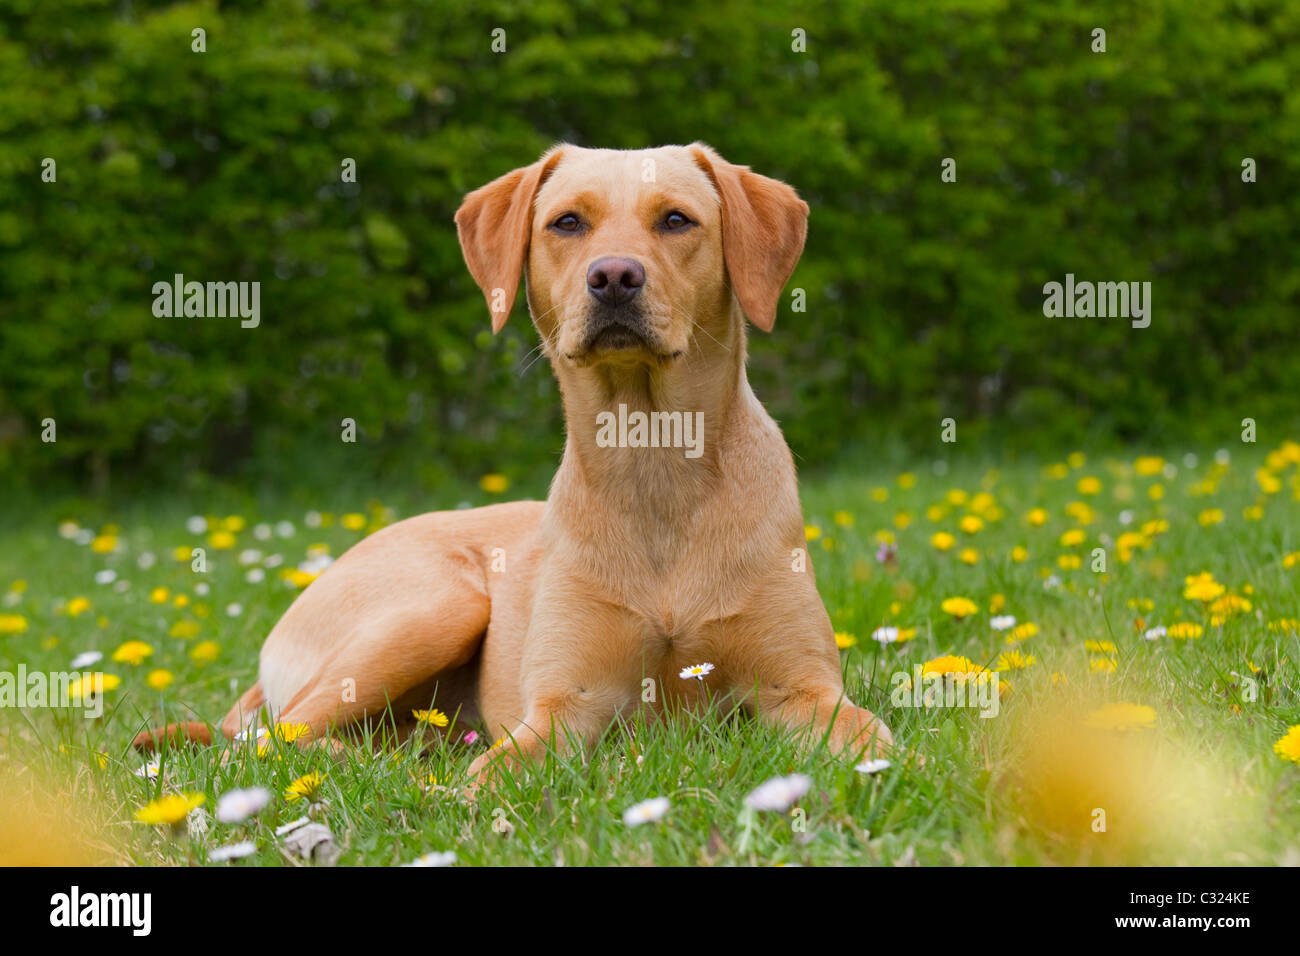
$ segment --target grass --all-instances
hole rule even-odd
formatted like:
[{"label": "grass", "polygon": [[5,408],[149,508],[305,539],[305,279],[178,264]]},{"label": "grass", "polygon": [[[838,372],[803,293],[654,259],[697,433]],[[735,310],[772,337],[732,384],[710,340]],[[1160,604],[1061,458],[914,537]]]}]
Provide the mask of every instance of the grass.
[{"label": "grass", "polygon": [[[1244,445],[1227,461],[1138,462],[1130,455],[1018,465],[999,472],[966,466],[939,477],[928,464],[914,475],[845,473],[803,485],[805,511],[819,587],[839,633],[849,694],[887,720],[900,746],[891,767],[874,775],[722,708],[649,724],[638,714],[610,731],[588,758],[558,755],[467,803],[459,797],[467,766],[489,743],[436,736],[343,756],[274,741],[262,757],[251,744],[169,750],[153,780],[134,773],[144,762],[128,745],[137,730],[176,718],[218,721],[255,675],[259,644],[297,591],[283,575],[325,548],[338,555],[379,524],[424,509],[500,499],[479,490],[428,501],[322,498],[315,506],[340,509],[311,528],[300,503],[225,495],[138,501],[115,512],[13,514],[0,562],[0,670],[63,671],[83,651],[103,651],[99,668],[120,678],[99,720],[65,709],[0,709],[0,859],[203,865],[211,848],[247,839],[258,848],[235,866],[298,864],[273,829],[308,812],[333,831],[342,864],[396,865],[435,851],[454,850],[460,864],[1274,864],[1300,855],[1300,767],[1273,747],[1300,718],[1296,676],[1300,551],[1300,446],[1288,443],[1270,453]],[[1014,649],[1028,666],[998,672],[1005,689],[995,718],[968,707],[906,707],[890,699],[901,674],[946,654],[994,669]],[[136,809],[175,791],[201,793],[207,800],[190,833],[134,821]],[[766,779],[795,772],[810,776],[811,787],[792,813],[746,811],[743,797]],[[271,791],[270,806],[245,824],[221,824],[206,815],[226,791],[255,785]],[[1187,577],[1203,572],[1237,602],[1213,622],[1212,602],[1186,596]],[[1104,729],[1088,716],[1117,701],[1151,708],[1127,714],[1150,726]],[[631,827],[621,821],[628,806],[659,795],[672,801],[662,821]],[[996,611],[1038,629],[1014,647],[990,623]],[[1202,627],[1197,638],[1143,637],[1148,628],[1182,622]],[[323,775],[315,797],[289,801],[285,789],[309,772]],[[126,641],[143,641],[153,652],[137,666],[112,659]],[[914,630],[910,640],[882,645],[871,636],[882,625]],[[971,599],[979,611],[958,620],[941,606],[956,595]],[[191,571],[190,547],[207,548],[207,572]],[[156,668],[174,676],[163,691],[146,684]],[[931,541],[941,531],[955,539],[946,551]],[[1104,548],[1106,571],[1094,570],[1095,548]],[[1082,542],[1061,543],[1076,528]]]}]

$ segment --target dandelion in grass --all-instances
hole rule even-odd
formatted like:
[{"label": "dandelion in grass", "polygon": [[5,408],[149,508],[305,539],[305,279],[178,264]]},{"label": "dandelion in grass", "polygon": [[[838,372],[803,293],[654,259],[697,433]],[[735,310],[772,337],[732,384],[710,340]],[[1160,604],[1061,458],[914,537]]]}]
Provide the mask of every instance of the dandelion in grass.
[{"label": "dandelion in grass", "polygon": [[1225,587],[1214,580],[1213,575],[1208,572],[1203,572],[1196,575],[1190,575],[1185,578],[1184,599],[1195,600],[1205,602],[1213,601],[1225,593]]},{"label": "dandelion in grass", "polygon": [[1085,640],[1085,646],[1086,650],[1093,653],[1113,654],[1117,652],[1116,646],[1113,642],[1109,641]]},{"label": "dandelion in grass", "polygon": [[300,799],[311,799],[315,797],[326,777],[317,771],[305,775],[292,782],[284,791],[285,799],[291,802]]},{"label": "dandelion in grass", "polygon": [[[274,737],[286,743],[292,743],[303,737],[311,735],[311,729],[308,724],[300,722],[282,722],[275,725],[273,733]],[[264,732],[258,735],[258,740],[265,736]]]},{"label": "dandelion in grass", "polygon": [[855,646],[858,642],[855,635],[845,632],[834,632],[834,638],[837,648],[842,649],[847,649]]},{"label": "dandelion in grass", "polygon": [[438,709],[412,710],[413,717],[421,724],[442,728],[446,727],[449,723],[449,717]]},{"label": "dandelion in grass", "polygon": [[999,671],[1026,669],[1035,663],[1035,657],[1031,655],[1026,655],[1017,650],[1011,650],[999,655],[994,670]]},{"label": "dandelion in grass", "polygon": [[1167,637],[1180,640],[1187,639],[1196,639],[1202,636],[1203,632],[1202,625],[1191,622],[1179,622],[1169,626],[1166,630]]},{"label": "dandelion in grass", "polygon": [[79,678],[71,682],[68,688],[68,698],[74,702],[79,702],[107,691],[113,690],[120,686],[121,680],[117,675],[102,673],[96,673]]},{"label": "dandelion in grass", "polygon": [[205,802],[205,796],[200,793],[179,793],[167,795],[151,801],[143,807],[135,811],[134,817],[138,822],[153,825],[179,826],[190,813]]},{"label": "dandelion in grass", "polygon": [[808,792],[811,786],[811,778],[806,775],[797,773],[791,775],[769,779],[749,793],[744,799],[744,803],[747,808],[758,811],[787,811]]},{"label": "dandelion in grass", "polygon": [[241,823],[254,816],[267,806],[271,797],[270,792],[261,786],[228,791],[219,797],[215,813],[216,819],[223,823]]},{"label": "dandelion in grass", "polygon": [[1112,658],[1097,657],[1091,659],[1089,663],[1090,671],[1094,673],[1113,673],[1117,667],[1117,662]]},{"label": "dandelion in grass", "polygon": [[708,662],[685,667],[680,671],[679,676],[682,679],[687,679],[694,678],[702,682],[706,676],[714,670],[714,665]]},{"label": "dandelion in grass", "polygon": [[941,605],[941,610],[958,620],[978,613],[979,609],[975,603],[969,599],[961,596],[956,596],[944,600]]},{"label": "dandelion in grass", "polygon": [[635,826],[646,823],[656,822],[663,818],[671,806],[668,797],[656,797],[635,804],[627,809],[623,815],[623,822],[629,826]]},{"label": "dandelion in grass", "polygon": [[1300,764],[1300,725],[1295,725],[1290,727],[1285,735],[1274,743],[1274,752],[1282,759]]}]

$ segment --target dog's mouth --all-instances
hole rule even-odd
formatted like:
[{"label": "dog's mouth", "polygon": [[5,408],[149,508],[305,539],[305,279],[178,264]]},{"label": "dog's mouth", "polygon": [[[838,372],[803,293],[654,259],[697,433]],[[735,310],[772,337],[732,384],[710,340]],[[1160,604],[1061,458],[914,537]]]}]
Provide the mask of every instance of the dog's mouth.
[{"label": "dog's mouth", "polygon": [[565,356],[581,365],[608,360],[614,361],[643,359],[647,356],[658,357],[658,353],[638,313],[618,309],[589,322],[578,349]]},{"label": "dog's mouth", "polygon": [[584,351],[589,352],[614,351],[623,351],[649,348],[649,343],[641,333],[628,325],[615,321],[605,325],[587,338]]}]

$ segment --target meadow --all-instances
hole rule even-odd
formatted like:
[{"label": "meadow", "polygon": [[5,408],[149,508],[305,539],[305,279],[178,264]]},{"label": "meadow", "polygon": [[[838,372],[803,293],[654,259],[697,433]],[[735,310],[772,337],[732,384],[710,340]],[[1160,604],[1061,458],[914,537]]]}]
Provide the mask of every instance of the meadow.
[{"label": "meadow", "polygon": [[[0,564],[0,670],[102,672],[102,718],[58,708],[0,710],[0,859],[150,865],[620,864],[627,865],[1275,864],[1300,862],[1300,636],[1300,443],[1172,453],[1076,454],[1000,468],[923,462],[908,470],[847,469],[802,483],[809,552],[837,633],[850,696],[886,719],[898,745],[887,762],[855,765],[720,706],[656,723],[633,714],[585,757],[560,754],[465,801],[466,767],[493,742],[477,727],[443,728],[433,700],[425,731],[399,745],[350,749],[341,756],[295,743],[294,727],[234,743],[168,750],[149,760],[129,748],[137,731],[172,719],[217,721],[255,677],[258,646],[291,601],[352,544],[383,525],[418,512],[545,493],[493,474],[432,496],[336,491],[309,502],[298,496],[163,493],[121,508],[10,509]],[[996,714],[899,691],[920,675],[927,688],[997,674]],[[329,828],[294,843],[303,818]],[[194,570],[194,548],[203,549],[206,570]]]}]

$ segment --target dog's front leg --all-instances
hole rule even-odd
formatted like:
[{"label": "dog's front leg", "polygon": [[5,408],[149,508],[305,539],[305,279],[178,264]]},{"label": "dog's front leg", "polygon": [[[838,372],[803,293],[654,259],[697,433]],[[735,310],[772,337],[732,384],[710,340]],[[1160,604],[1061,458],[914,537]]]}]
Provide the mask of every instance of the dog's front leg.
[{"label": "dog's front leg", "polygon": [[760,719],[803,735],[810,744],[825,738],[833,752],[856,760],[864,754],[881,755],[892,749],[892,735],[883,722],[868,710],[857,705],[844,694],[839,656],[829,618],[814,588],[806,596],[792,599],[787,591],[785,604],[772,603],[739,620],[730,644],[742,653],[735,671],[750,682],[748,687],[738,685],[736,690],[753,695],[750,699]]},{"label": "dog's front leg", "polygon": [[505,714],[487,714],[494,733],[502,734],[492,749],[471,763],[468,773],[472,792],[497,774],[540,762],[549,747],[563,753],[594,745],[622,709],[634,705],[639,697],[641,669],[640,636],[631,617],[619,607],[541,591],[548,596],[546,609],[538,611],[529,626],[519,665],[525,712],[522,718]]}]

